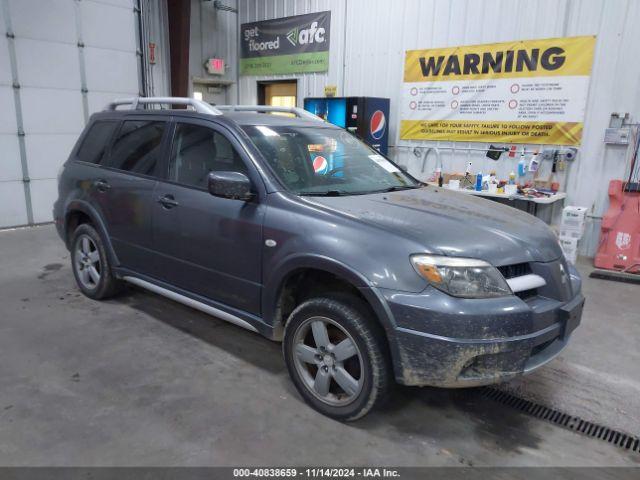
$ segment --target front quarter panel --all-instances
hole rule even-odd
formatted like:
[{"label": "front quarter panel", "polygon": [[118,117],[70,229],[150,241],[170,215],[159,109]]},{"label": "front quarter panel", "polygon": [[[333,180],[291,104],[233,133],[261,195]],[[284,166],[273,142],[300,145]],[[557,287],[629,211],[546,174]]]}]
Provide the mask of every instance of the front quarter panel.
[{"label": "front quarter panel", "polygon": [[419,292],[425,289],[426,283],[412,268],[409,257],[411,253],[424,251],[424,247],[367,224],[312,203],[288,193],[277,192],[267,196],[269,207],[266,214],[264,230],[265,245],[276,243],[273,247],[264,246],[264,283],[263,312],[267,321],[273,321],[274,301],[278,294],[278,288],[288,273],[298,268],[316,268],[329,271],[343,278],[370,294],[381,287],[398,291]]}]

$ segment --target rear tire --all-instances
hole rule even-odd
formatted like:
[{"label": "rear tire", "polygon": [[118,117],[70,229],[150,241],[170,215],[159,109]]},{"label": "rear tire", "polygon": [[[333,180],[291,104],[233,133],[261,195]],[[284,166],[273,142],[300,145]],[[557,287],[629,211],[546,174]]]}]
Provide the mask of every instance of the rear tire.
[{"label": "rear tire", "polygon": [[362,417],[384,401],[392,383],[391,368],[387,352],[384,332],[376,322],[367,318],[371,315],[364,304],[357,297],[349,295],[314,298],[306,301],[292,312],[285,326],[283,345],[283,351],[287,368],[296,388],[310,406],[325,415],[340,421],[352,421]]},{"label": "rear tire", "polygon": [[113,274],[107,253],[102,239],[96,230],[89,224],[81,224],[74,231],[71,244],[71,258],[72,268],[77,285],[84,295],[95,300],[100,300],[108,298],[118,293],[122,284]]}]

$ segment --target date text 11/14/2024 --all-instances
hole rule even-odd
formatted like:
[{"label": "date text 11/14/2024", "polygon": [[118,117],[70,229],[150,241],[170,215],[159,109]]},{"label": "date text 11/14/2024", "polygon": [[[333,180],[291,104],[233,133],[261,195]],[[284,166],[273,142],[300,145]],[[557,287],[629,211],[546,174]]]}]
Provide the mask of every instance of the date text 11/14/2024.
[{"label": "date text 11/14/2024", "polygon": [[383,468],[343,468],[321,467],[299,469],[293,468],[237,468],[233,470],[233,477],[286,478],[295,478],[297,477],[308,478],[396,478],[401,477],[397,469]]}]

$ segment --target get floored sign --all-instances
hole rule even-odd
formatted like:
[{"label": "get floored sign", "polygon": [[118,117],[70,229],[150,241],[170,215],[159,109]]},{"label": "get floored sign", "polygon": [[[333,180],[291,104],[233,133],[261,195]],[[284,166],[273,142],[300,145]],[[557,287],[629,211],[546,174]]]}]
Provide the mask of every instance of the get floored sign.
[{"label": "get floored sign", "polygon": [[314,72],[323,72],[328,70],[330,38],[330,23],[331,13],[328,11],[271,20],[241,24],[241,54],[240,67],[241,73],[247,75],[284,74]]},{"label": "get floored sign", "polygon": [[580,143],[583,129],[583,122],[595,44],[595,36],[575,37],[523,41],[427,50],[406,51],[404,70],[403,101],[401,108],[401,139],[576,145]]}]

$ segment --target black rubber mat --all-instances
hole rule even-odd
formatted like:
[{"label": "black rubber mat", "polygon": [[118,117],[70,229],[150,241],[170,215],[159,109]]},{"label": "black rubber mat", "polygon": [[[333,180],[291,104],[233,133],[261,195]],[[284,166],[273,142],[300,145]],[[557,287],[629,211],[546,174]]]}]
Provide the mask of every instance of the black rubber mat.
[{"label": "black rubber mat", "polygon": [[621,282],[626,283],[640,284],[640,274],[634,274],[614,271],[610,270],[596,269],[590,273],[589,277],[592,278]]},{"label": "black rubber mat", "polygon": [[522,398],[516,396],[492,387],[483,387],[481,390],[483,395],[492,400],[516,409],[540,419],[596,439],[613,444],[624,449],[640,453],[640,438],[617,430],[582,419]]}]

